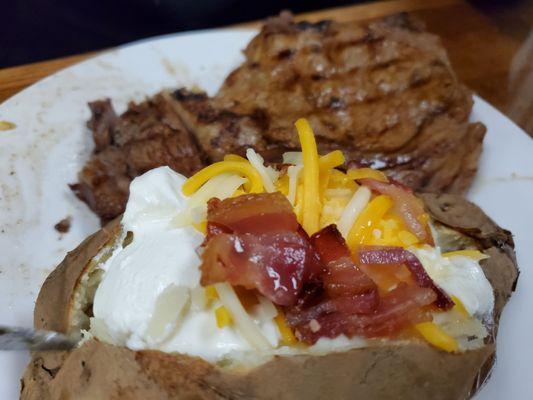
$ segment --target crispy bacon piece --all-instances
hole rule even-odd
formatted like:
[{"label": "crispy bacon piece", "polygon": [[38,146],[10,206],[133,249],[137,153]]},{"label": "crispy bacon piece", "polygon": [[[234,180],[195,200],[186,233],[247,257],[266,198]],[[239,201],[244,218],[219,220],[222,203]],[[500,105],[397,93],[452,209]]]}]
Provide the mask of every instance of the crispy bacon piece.
[{"label": "crispy bacon piece", "polygon": [[332,313],[336,313],[345,317],[356,314],[362,314],[369,315],[377,309],[380,303],[380,299],[377,290],[356,295],[339,297],[331,299],[325,296],[316,304],[306,307],[296,307],[292,308],[286,312],[286,317],[289,325],[298,328],[308,323],[313,320],[319,320]]},{"label": "crispy bacon piece", "polygon": [[240,285],[248,289],[256,289],[261,293],[278,305],[287,306],[295,304],[304,284],[321,270],[319,259],[308,238],[301,230],[288,200],[280,193],[245,195],[223,201],[211,200],[208,207],[208,235],[204,244],[205,248],[202,254],[202,263],[200,267],[202,273],[201,284],[207,285],[226,281],[233,285]]},{"label": "crispy bacon piece", "polygon": [[249,194],[227,199],[222,201],[218,199],[211,199],[208,203],[208,222],[228,229],[235,233],[243,233],[262,234],[266,232],[277,231],[290,231],[295,232],[300,228],[290,203],[284,195],[278,192],[272,193]]},{"label": "crispy bacon piece", "polygon": [[333,298],[343,296],[358,295],[377,290],[375,283],[352,262],[351,256],[344,239],[338,230],[335,225],[329,225],[313,235],[311,239],[312,244],[319,255],[321,260],[326,266],[327,272],[323,277],[324,288],[329,296]]},{"label": "crispy bacon piece", "polygon": [[[276,193],[247,195],[222,201],[214,199],[209,202],[207,235],[202,256],[201,273],[201,285],[207,285],[222,282],[257,290],[278,305],[283,306],[289,325],[293,327],[301,340],[313,343],[321,337],[333,338],[341,334],[349,336],[360,335],[369,337],[393,335],[408,326],[429,319],[425,307],[435,302],[443,309],[454,303],[431,280],[416,257],[402,248],[362,248],[358,259],[355,263],[343,238],[334,225],[329,226],[309,238],[298,223],[289,203],[283,195]],[[406,265],[417,284],[402,282],[394,289],[381,296],[376,284],[357,266],[358,261],[363,265]]]},{"label": "crispy bacon piece", "polygon": [[[319,338],[324,337],[334,338],[342,334],[351,337],[357,335],[367,337],[377,337],[390,336],[413,324],[430,320],[430,315],[423,311],[423,307],[435,302],[436,294],[430,289],[402,283],[387,295],[381,298],[379,306],[375,311],[369,314],[349,314],[338,312],[323,314],[306,322],[300,321],[295,330],[299,339],[314,344]],[[291,319],[291,315],[287,314],[288,322],[294,326],[295,321]]]},{"label": "crispy bacon piece", "polygon": [[359,249],[358,255],[361,264],[374,265],[392,265],[405,264],[415,279],[419,286],[429,288],[435,292],[437,296],[435,304],[442,309],[449,309],[453,307],[454,303],[451,299],[441,288],[436,285],[427,273],[418,258],[412,253],[400,247],[367,246]]},{"label": "crispy bacon piece", "polygon": [[421,241],[433,245],[434,243],[428,224],[422,222],[421,217],[425,212],[422,201],[415,196],[410,189],[396,182],[386,183],[371,179],[362,179],[360,182],[371,189],[385,195],[389,196],[393,199],[394,209],[398,215],[402,218],[409,230]]}]

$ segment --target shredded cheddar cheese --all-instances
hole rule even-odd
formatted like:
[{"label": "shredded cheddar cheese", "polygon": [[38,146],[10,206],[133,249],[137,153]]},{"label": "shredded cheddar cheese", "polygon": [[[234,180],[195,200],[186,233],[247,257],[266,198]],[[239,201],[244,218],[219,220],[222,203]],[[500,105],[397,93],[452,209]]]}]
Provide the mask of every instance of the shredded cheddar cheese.
[{"label": "shredded cheddar cheese", "polygon": [[193,226],[196,230],[205,235],[206,234],[207,222],[205,220],[198,223],[193,223]]},{"label": "shredded cheddar cheese", "polygon": [[187,180],[184,184],[182,188],[184,195],[189,196],[199,189],[203,184],[216,175],[226,172],[231,172],[240,174],[247,178],[250,185],[249,193],[261,193],[263,190],[263,186],[261,177],[257,171],[247,162],[233,161],[222,161],[210,165],[201,170]]},{"label": "shredded cheddar cheese", "polygon": [[477,250],[456,250],[458,251],[454,251],[442,253],[443,258],[444,257],[450,257],[461,256],[471,258],[477,261],[478,261],[489,258],[489,256]]},{"label": "shredded cheddar cheese", "polygon": [[288,173],[283,175],[276,181],[276,189],[287,197],[288,197],[289,193],[289,187],[290,181]]},{"label": "shredded cheddar cheese", "polygon": [[339,188],[345,188],[349,189],[354,190],[359,186],[342,171],[336,169],[332,169],[330,173],[329,183],[330,187]]},{"label": "shredded cheddar cheese", "polygon": [[303,159],[303,186],[304,184],[302,225],[305,230],[310,236],[319,230],[320,209],[319,188],[319,165],[317,148],[316,143],[312,129],[307,120],[300,119],[295,122],[301,144]]},{"label": "shredded cheddar cheese", "polygon": [[455,296],[451,296],[452,300],[455,304],[453,308],[453,310],[457,311],[459,314],[465,318],[471,317],[470,316],[470,315],[463,304],[460,300],[460,299]]},{"label": "shredded cheddar cheese", "polygon": [[419,239],[412,233],[406,230],[401,230],[398,234],[398,238],[402,244],[403,247],[408,247],[415,244],[419,242]]},{"label": "shredded cheddar cheese", "polygon": [[229,311],[223,306],[219,306],[215,311],[216,321],[218,329],[219,328],[223,328],[227,326],[229,326],[233,323],[233,319]]},{"label": "shredded cheddar cheese", "polygon": [[280,333],[283,344],[288,345],[293,345],[297,343],[297,340],[291,328],[287,324],[284,316],[282,312],[278,310],[278,313],[274,320],[276,322],[278,329]]},{"label": "shredded cheddar cheese", "polygon": [[392,206],[392,201],[390,197],[385,195],[379,195],[373,199],[361,213],[350,230],[347,239],[348,246],[351,250],[358,245],[365,244],[368,239],[372,237],[372,232],[374,228],[376,228],[379,222],[385,214]]},{"label": "shredded cheddar cheese", "polygon": [[208,304],[217,299],[218,299],[218,294],[215,287],[213,286],[207,286],[205,289],[205,296]]},{"label": "shredded cheddar cheese", "polygon": [[415,324],[414,328],[424,337],[424,339],[434,346],[438,348],[447,352],[456,352],[458,349],[458,345],[456,340],[452,337],[443,331],[439,326],[432,322],[424,322],[424,323]]},{"label": "shredded cheddar cheese", "polygon": [[343,154],[340,150],[335,150],[325,155],[320,157],[319,164],[321,171],[326,171],[340,166],[345,163],[345,158]]},{"label": "shredded cheddar cheese", "polygon": [[356,180],[368,178],[383,182],[387,182],[389,181],[386,175],[382,172],[378,170],[375,170],[371,168],[360,168],[358,169],[351,169],[347,171],[347,176],[351,179]]},{"label": "shredded cheddar cheese", "polygon": [[241,156],[234,154],[228,154],[224,156],[223,160],[226,161],[235,161],[245,162],[249,161],[245,158]]}]

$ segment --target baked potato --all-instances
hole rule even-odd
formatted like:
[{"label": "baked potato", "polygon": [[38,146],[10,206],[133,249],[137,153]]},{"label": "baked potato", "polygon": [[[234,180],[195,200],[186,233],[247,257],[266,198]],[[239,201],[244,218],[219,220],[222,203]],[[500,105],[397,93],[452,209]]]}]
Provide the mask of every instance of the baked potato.
[{"label": "baked potato", "polygon": [[[419,314],[411,328],[392,326],[387,322],[367,325],[338,323],[337,315],[354,319],[345,308],[330,309],[337,299],[333,294],[347,289],[336,281],[332,287],[328,281],[335,271],[322,269],[293,291],[295,295],[308,291],[309,284],[319,282],[312,293],[321,308],[327,303],[329,311],[318,313],[301,298],[291,298],[253,280],[242,278],[255,266],[248,256],[246,265],[238,265],[238,256],[216,253],[224,239],[233,238],[246,229],[253,229],[232,249],[238,253],[249,251],[245,239],[254,238],[258,230],[270,229],[276,217],[286,230],[291,217],[295,219],[297,239],[316,250],[321,266],[330,265],[331,248],[348,249],[351,236],[344,240],[335,226],[319,220],[304,208],[299,210],[297,196],[294,214],[290,203],[280,192],[259,194],[252,184],[247,189],[250,193],[230,196],[225,200],[211,199],[207,207],[207,224],[200,269],[202,286],[216,285],[221,303],[226,306],[220,284],[240,285],[257,291],[276,305],[279,315],[286,314],[289,327],[284,326],[298,343],[283,347],[286,351],[248,351],[246,357],[213,360],[192,349],[175,350],[119,339],[111,333],[108,318],[108,331],[96,329],[95,321],[116,304],[109,299],[124,295],[118,291],[110,291],[112,297],[101,296],[106,282],[117,254],[123,253],[134,240],[147,239],[129,234],[130,202],[122,220],[115,220],[80,244],[47,278],[39,294],[35,309],[35,328],[72,334],[84,333],[78,348],[68,352],[35,352],[22,380],[21,399],[324,399],[466,399],[473,395],[487,379],[494,363],[497,329],[501,313],[515,287],[518,276],[511,233],[499,227],[475,205],[456,195],[420,194],[417,201],[408,191],[374,172],[357,170],[350,176],[361,185],[358,190],[352,182],[353,200],[363,187],[370,197],[370,188],[393,196],[413,197],[403,206],[415,208],[420,204],[425,212],[414,222],[429,229],[416,232],[441,252],[474,251],[484,256],[475,262],[490,290],[490,317],[475,321],[485,334],[467,336],[461,345],[444,332],[437,340],[419,326],[432,322],[427,310]],[[413,254],[398,246],[380,247],[380,261],[364,261],[375,256],[375,246],[363,251],[364,246],[358,244],[359,266],[374,279],[368,266],[382,262],[384,255],[397,257],[385,265],[408,264],[406,281],[431,293],[431,300],[423,307],[441,316],[456,309],[461,303],[460,299],[448,296],[424,271],[420,262],[413,263]],[[321,340],[341,335],[366,337],[363,344],[311,351]],[[383,294],[380,285],[371,291],[360,292],[349,298],[358,301],[369,293],[382,299],[368,311],[358,308],[355,314],[376,315],[390,294]],[[308,183],[308,159],[309,145],[303,145],[303,191]],[[256,204],[261,204],[260,219],[250,226],[251,211]],[[202,185],[192,177],[181,187],[184,193]],[[227,220],[234,211],[245,210],[246,217],[237,223]],[[245,160],[230,158],[227,164],[242,171]],[[139,197],[139,188],[132,186],[130,201],[134,205]],[[339,238],[334,244],[327,242],[329,254],[322,253],[324,239]],[[148,189],[151,195],[164,185],[154,181]],[[384,240],[374,229],[368,243]],[[146,173],[166,179],[169,170]],[[314,315],[304,322],[298,317],[312,310]],[[229,275],[228,265],[240,270],[240,274]],[[386,290],[391,293],[404,285],[396,283]],[[291,216],[279,212],[286,202]],[[408,232],[409,246],[419,239]],[[413,247],[409,250],[422,259],[422,252]],[[242,180],[236,186],[237,192],[246,188]],[[252,166],[260,170],[256,159],[249,157]],[[325,228],[310,227],[313,222]],[[239,315],[232,313],[237,325]],[[141,206],[139,215],[147,214]],[[269,214],[268,207],[277,209]]]}]

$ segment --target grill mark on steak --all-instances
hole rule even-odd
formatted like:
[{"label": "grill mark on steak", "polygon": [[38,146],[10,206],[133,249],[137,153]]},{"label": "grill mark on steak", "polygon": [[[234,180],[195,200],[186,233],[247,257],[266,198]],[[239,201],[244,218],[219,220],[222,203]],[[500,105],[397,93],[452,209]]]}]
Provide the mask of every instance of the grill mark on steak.
[{"label": "grill mark on steak", "polygon": [[[270,162],[279,161],[280,153],[298,148],[299,144],[293,124],[297,118],[306,117],[314,128],[320,152],[341,149],[346,153],[350,165],[366,165],[383,169],[399,180],[419,190],[448,190],[458,192],[466,189],[472,179],[483,139],[484,127],[480,124],[469,124],[468,119],[472,105],[472,94],[457,81],[438,37],[425,32],[422,25],[404,14],[364,23],[331,23],[320,25],[295,23],[288,14],[276,18],[269,19],[261,31],[248,45],[244,52],[247,60],[229,75],[217,95],[211,98],[204,96],[192,108],[191,101],[176,96],[176,111],[198,138],[200,144],[213,161],[218,160],[226,153],[243,153],[239,140],[223,140],[231,130],[234,138],[242,134],[246,121],[254,121],[247,129],[249,141]],[[251,115],[259,108],[269,124],[260,127]],[[221,139],[214,142],[205,138],[215,136],[219,126]],[[200,118],[202,110],[209,110],[212,119]]]},{"label": "grill mark on steak", "polygon": [[299,141],[294,126],[295,119],[307,117],[314,129],[320,153],[338,149],[344,151],[348,166],[368,166],[386,171],[391,177],[417,190],[461,192],[467,189],[475,174],[485,129],[482,124],[467,122],[473,104],[471,93],[458,82],[452,70],[445,51],[437,37],[426,32],[420,23],[404,14],[363,23],[309,22],[294,22],[290,14],[284,13],[278,17],[269,19],[244,50],[246,61],[229,74],[218,93],[212,98],[201,92],[180,89],[168,95],[159,95],[141,104],[130,104],[128,111],[119,117],[114,111],[109,100],[91,103],[92,117],[88,124],[93,132],[95,152],[80,175],[80,182],[71,187],[105,221],[123,212],[131,179],[149,169],[164,164],[188,176],[207,162],[219,161],[228,153],[244,155],[246,148],[253,147],[269,162],[279,162],[284,151],[299,150]]}]

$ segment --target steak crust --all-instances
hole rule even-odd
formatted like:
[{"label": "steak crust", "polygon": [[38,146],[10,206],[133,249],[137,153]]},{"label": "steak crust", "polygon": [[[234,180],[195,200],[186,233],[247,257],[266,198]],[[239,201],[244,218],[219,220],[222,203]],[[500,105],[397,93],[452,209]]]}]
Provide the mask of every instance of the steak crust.
[{"label": "steak crust", "polygon": [[202,168],[204,164],[202,152],[197,145],[196,140],[183,125],[170,104],[170,100],[161,93],[139,104],[130,103],[127,111],[120,116],[117,116],[109,99],[94,102],[89,104],[93,115],[87,125],[92,131],[95,147],[93,154],[79,174],[79,183],[70,186],[81,200],[85,201],[94,212],[105,222],[115,217],[123,212],[129,195],[129,184],[133,178],[151,169],[161,166],[167,166],[187,176]]},{"label": "steak crust", "polygon": [[244,155],[246,148],[252,147],[269,162],[280,162],[282,153],[300,149],[293,122],[305,116],[313,126],[321,154],[340,148],[347,157],[346,167],[370,167],[383,170],[391,177],[419,191],[462,193],[468,188],[476,172],[485,130],[484,124],[468,122],[472,106],[472,95],[456,78],[439,38],[425,31],[420,23],[404,14],[367,22],[338,23],[333,21],[295,22],[289,13],[283,13],[278,17],[270,18],[244,50],[246,61],[230,74],[215,97],[181,88],[170,94],[160,94],[140,104],[130,104],[128,111],[118,117],[108,99],[90,104],[93,115],[88,124],[93,133],[96,150],[79,175],[79,183],[70,187],[106,222],[124,211],[131,180],[149,169],[165,165],[187,176],[209,163],[219,161],[228,153]]},{"label": "steak crust", "polygon": [[316,23],[296,22],[286,13],[266,21],[261,31],[248,45],[244,52],[247,60],[228,76],[217,95],[211,98],[202,93],[192,93],[182,88],[174,93],[176,110],[212,161],[218,161],[227,153],[242,154],[246,146],[254,146],[268,161],[277,162],[284,151],[299,149],[299,143],[293,124],[298,118],[307,117],[314,129],[321,153],[340,148],[347,156],[349,166],[367,166],[384,170],[392,177],[418,190],[461,193],[466,190],[475,174],[485,129],[482,123],[468,123],[472,105],[472,95],[456,78],[439,38],[425,31],[420,23],[403,14],[365,23],[324,21]]}]

